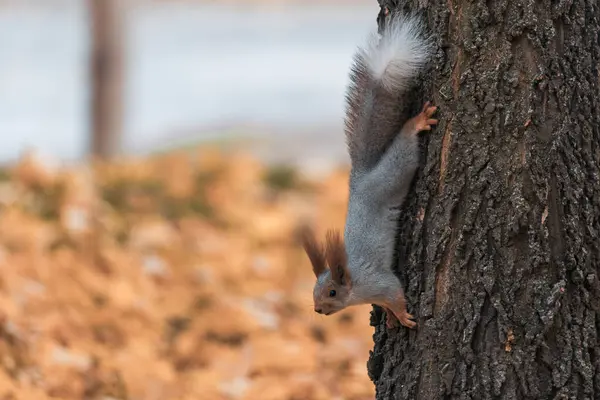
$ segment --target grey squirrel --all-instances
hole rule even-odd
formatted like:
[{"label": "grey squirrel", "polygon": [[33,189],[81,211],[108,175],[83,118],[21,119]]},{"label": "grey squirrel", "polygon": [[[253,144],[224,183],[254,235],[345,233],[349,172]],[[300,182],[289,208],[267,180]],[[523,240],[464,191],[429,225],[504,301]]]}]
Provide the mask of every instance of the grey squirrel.
[{"label": "grey squirrel", "polygon": [[365,46],[358,49],[354,56],[346,98],[345,135],[351,162],[349,185],[349,200],[343,240],[338,230],[327,230],[325,245],[320,244],[310,228],[303,234],[303,246],[310,260],[317,280],[313,293],[315,312],[330,315],[352,305],[377,304],[387,312],[387,327],[397,326],[397,321],[410,328],[417,326],[408,312],[402,286],[392,269],[394,245],[399,209],[405,198],[419,163],[418,132],[431,130],[431,125],[437,124],[437,120],[431,118],[436,109],[427,102],[420,113],[405,122],[398,133],[399,102],[413,80],[428,60],[431,52],[431,41],[423,36],[421,23],[416,17],[397,14],[390,17],[381,35],[373,33]]}]

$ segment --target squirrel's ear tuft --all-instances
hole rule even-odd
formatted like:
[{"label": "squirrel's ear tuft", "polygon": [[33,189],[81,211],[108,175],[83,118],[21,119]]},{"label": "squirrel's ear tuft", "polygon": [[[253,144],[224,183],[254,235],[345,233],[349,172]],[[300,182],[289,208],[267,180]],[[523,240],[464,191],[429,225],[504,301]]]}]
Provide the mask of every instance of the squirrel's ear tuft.
[{"label": "squirrel's ear tuft", "polygon": [[339,231],[335,230],[329,230],[326,235],[326,252],[327,262],[331,271],[332,278],[337,284],[349,287],[351,283],[351,277],[348,268],[346,252],[343,240]]},{"label": "squirrel's ear tuft", "polygon": [[301,233],[301,238],[303,247],[309,258],[312,265],[313,272],[317,278],[326,270],[326,263],[325,252],[322,245],[320,245],[316,239],[314,232],[308,227],[303,229]]}]

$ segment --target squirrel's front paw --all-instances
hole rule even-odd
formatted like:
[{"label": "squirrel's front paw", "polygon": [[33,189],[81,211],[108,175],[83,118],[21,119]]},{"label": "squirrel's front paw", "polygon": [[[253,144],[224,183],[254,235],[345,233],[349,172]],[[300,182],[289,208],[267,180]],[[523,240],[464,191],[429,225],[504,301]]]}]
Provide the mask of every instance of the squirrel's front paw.
[{"label": "squirrel's front paw", "polygon": [[424,131],[424,130],[428,131],[431,130],[431,125],[436,125],[439,121],[436,119],[431,119],[432,115],[437,111],[437,107],[431,105],[429,101],[425,103],[425,104],[420,114],[414,117],[415,122],[415,126],[416,132]]},{"label": "squirrel's front paw", "polygon": [[405,312],[404,314],[403,314],[398,318],[401,324],[411,329],[415,327],[417,325],[416,322],[412,321],[412,320],[414,317],[410,314]]},{"label": "squirrel's front paw", "polygon": [[416,327],[417,323],[412,320],[415,317],[407,312],[406,306],[406,302],[403,295],[399,295],[394,304],[388,304],[384,309],[387,314],[386,327],[391,328],[397,326],[396,322],[391,323],[391,319],[399,321],[402,325],[411,329]]},{"label": "squirrel's front paw", "polygon": [[398,320],[390,309],[386,307],[383,307],[383,309],[386,313],[386,326],[389,330],[398,326]]}]

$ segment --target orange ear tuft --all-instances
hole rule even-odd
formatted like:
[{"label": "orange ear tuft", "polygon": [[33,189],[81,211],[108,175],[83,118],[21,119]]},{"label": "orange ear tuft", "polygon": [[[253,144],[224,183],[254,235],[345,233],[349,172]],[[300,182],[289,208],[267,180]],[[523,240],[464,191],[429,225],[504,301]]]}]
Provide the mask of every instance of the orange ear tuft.
[{"label": "orange ear tuft", "polygon": [[309,258],[311,262],[313,271],[317,279],[326,269],[326,263],[325,252],[322,245],[317,242],[314,232],[309,228],[305,228],[301,233],[302,243],[303,247]]},{"label": "orange ear tuft", "polygon": [[342,237],[339,231],[331,229],[327,231],[326,238],[326,252],[327,262],[331,271],[333,280],[337,283],[344,286],[349,286],[351,282],[350,274],[348,268],[346,251]]}]

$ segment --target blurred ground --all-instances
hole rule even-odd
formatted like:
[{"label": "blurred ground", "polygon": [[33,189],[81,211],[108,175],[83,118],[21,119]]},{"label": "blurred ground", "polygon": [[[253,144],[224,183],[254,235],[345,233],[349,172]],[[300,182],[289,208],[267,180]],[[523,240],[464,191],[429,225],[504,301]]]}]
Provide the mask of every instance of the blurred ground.
[{"label": "blurred ground", "polygon": [[32,156],[24,157],[17,166],[0,170],[0,399],[163,399],[258,399],[262,400],[373,399],[374,393],[365,368],[371,344],[370,306],[358,307],[330,317],[314,314],[311,295],[314,279],[307,259],[295,241],[295,231],[302,222],[314,223],[318,231],[343,226],[347,191],[347,171],[341,170],[308,179],[285,167],[266,167],[241,153],[202,149],[94,166],[94,175],[85,166],[59,170],[44,166]]}]

